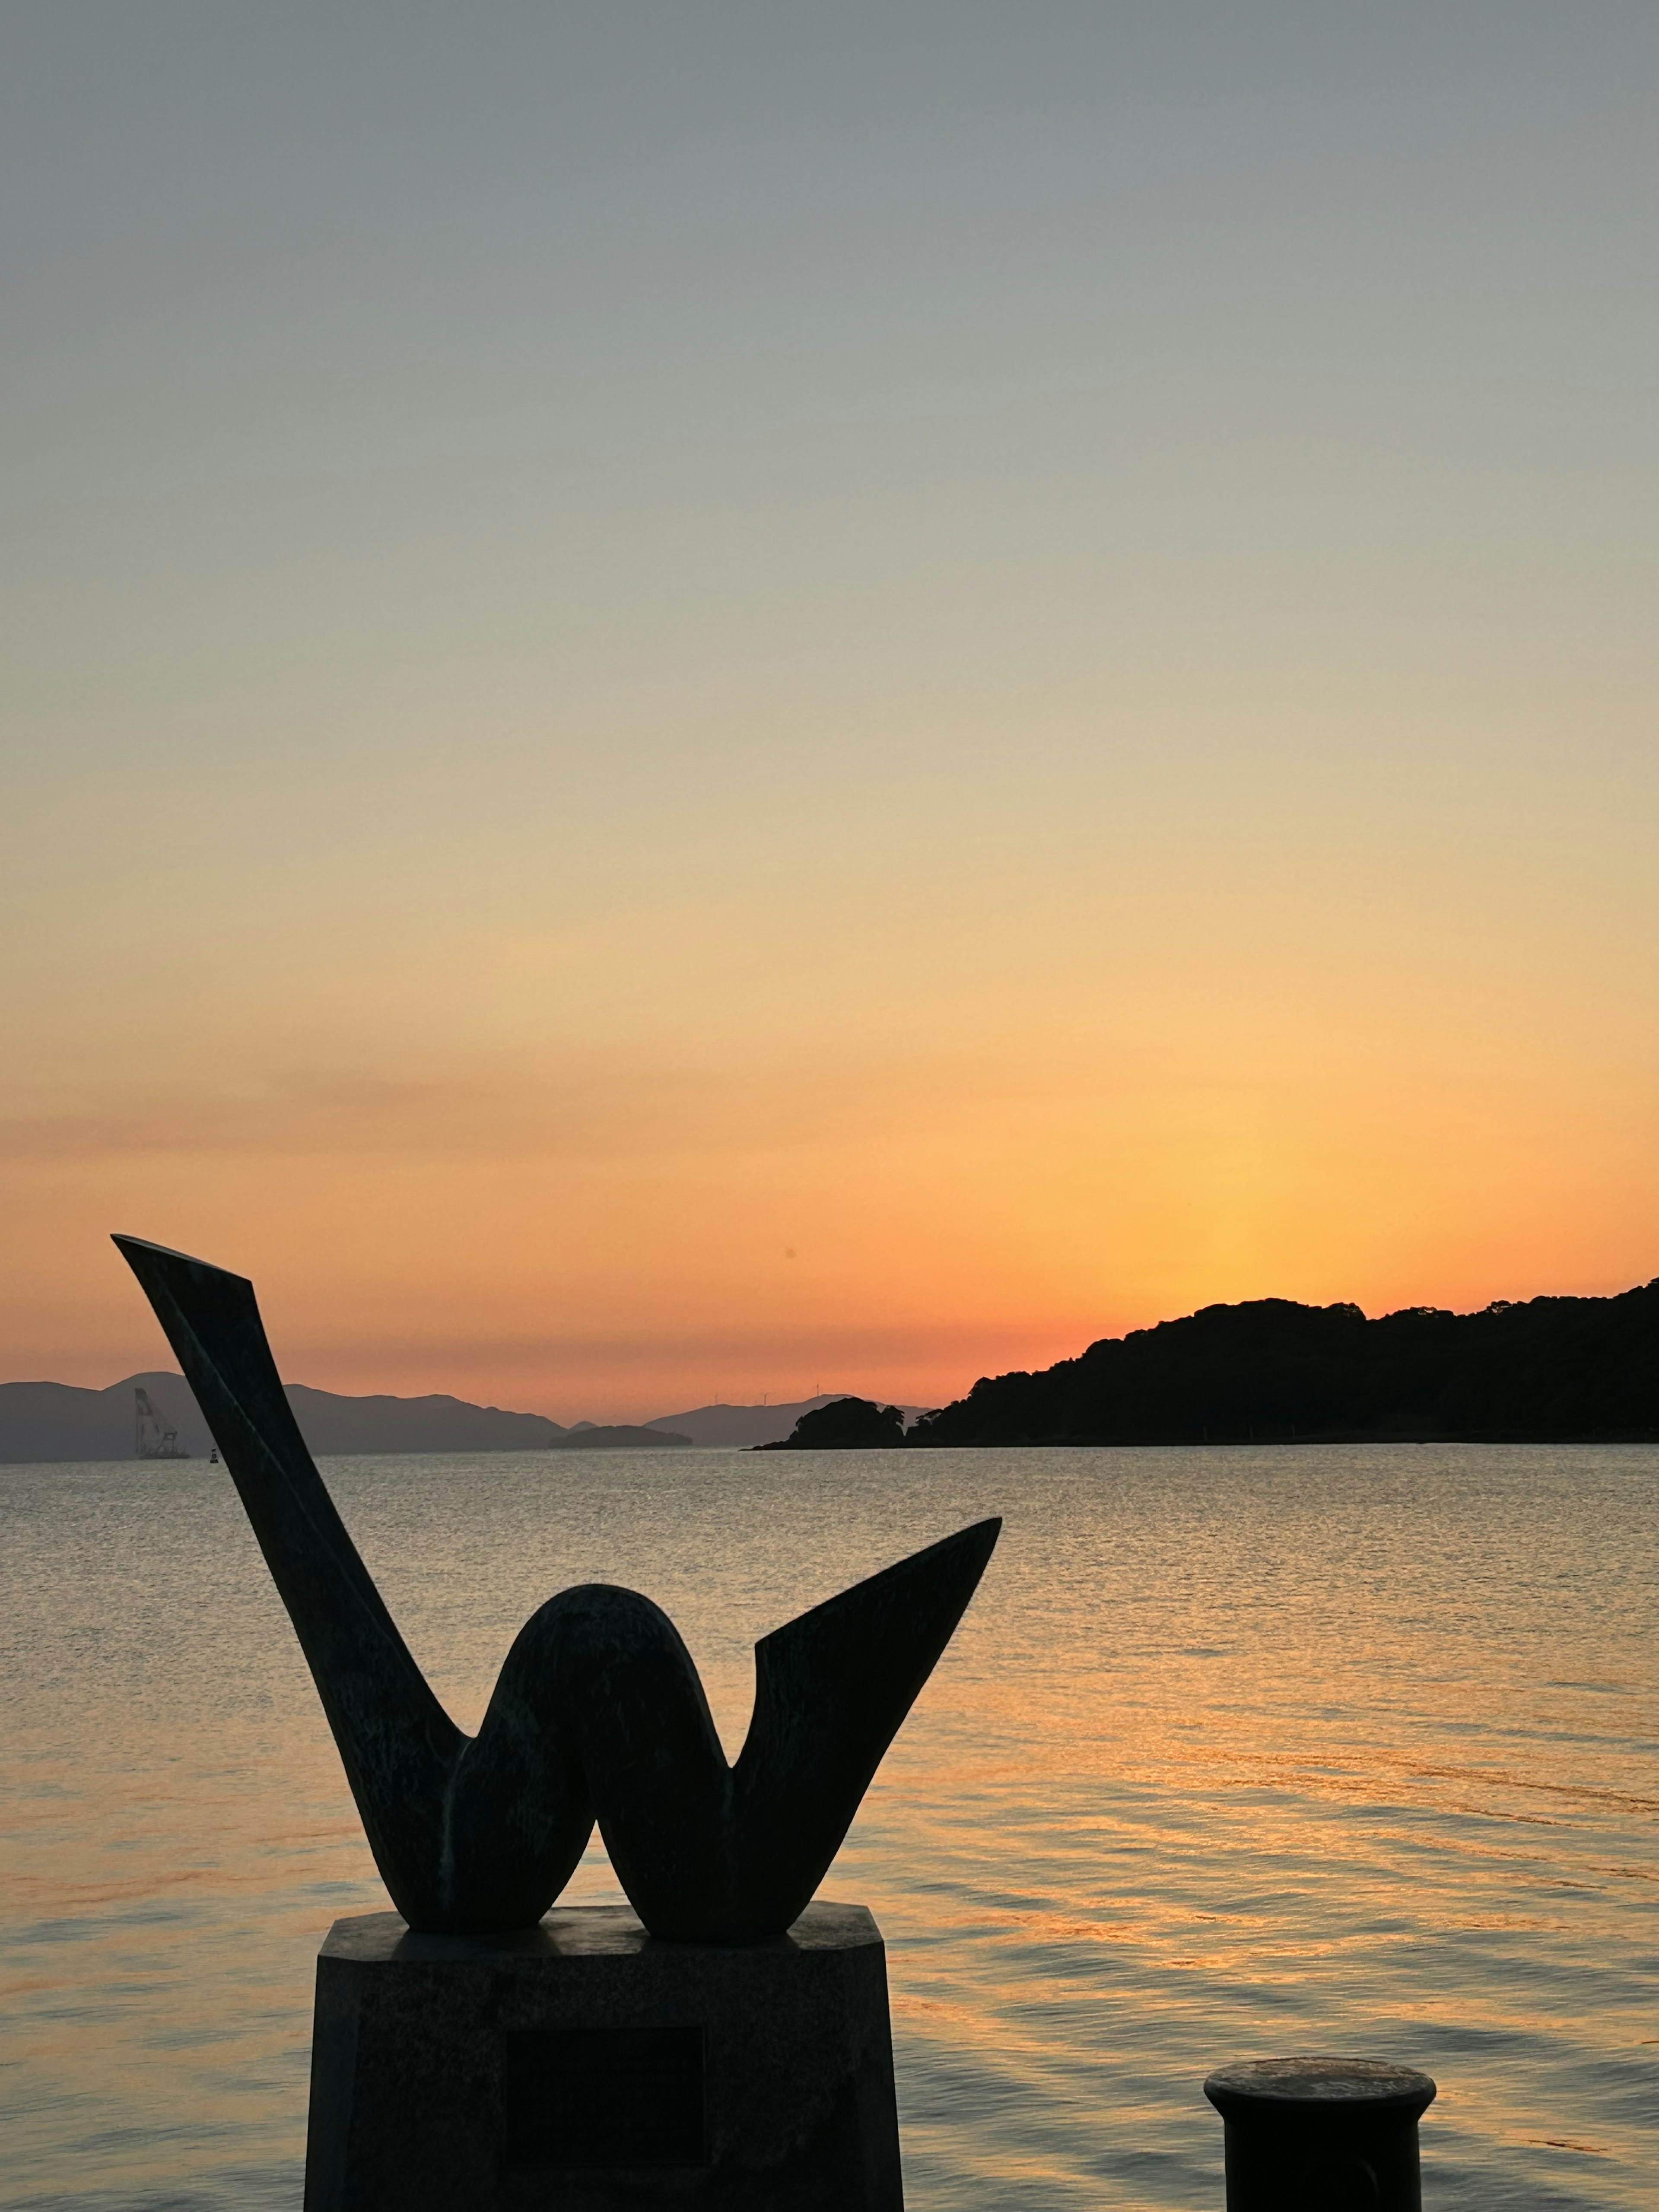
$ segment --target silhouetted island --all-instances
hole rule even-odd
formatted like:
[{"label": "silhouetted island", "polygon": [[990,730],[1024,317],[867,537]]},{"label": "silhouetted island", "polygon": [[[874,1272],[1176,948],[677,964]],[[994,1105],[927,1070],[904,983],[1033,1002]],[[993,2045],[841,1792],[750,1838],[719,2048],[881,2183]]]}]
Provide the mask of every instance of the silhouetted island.
[{"label": "silhouetted island", "polygon": [[761,1450],[802,1450],[888,1448],[901,1445],[905,1442],[905,1415],[902,1408],[848,1395],[824,1404],[802,1415],[787,1437],[752,1447]]},{"label": "silhouetted island", "polygon": [[[715,1404],[653,1418],[648,1426],[681,1432],[696,1444],[746,1448],[787,1440],[801,1416],[850,1395],[844,1391],[819,1392],[807,1400],[756,1405]],[[911,1406],[899,1409],[909,1419],[921,1408]]]},{"label": "silhouetted island", "polygon": [[1357,1304],[1312,1307],[1278,1298],[1207,1307],[1188,1316],[1100,1342],[1046,1370],[981,1379],[965,1398],[922,1417],[902,1439],[908,1447],[1082,1444],[1170,1444],[1357,1441],[1622,1442],[1659,1440],[1659,1280],[1611,1297],[1543,1297],[1467,1314],[1418,1306],[1370,1320]]}]

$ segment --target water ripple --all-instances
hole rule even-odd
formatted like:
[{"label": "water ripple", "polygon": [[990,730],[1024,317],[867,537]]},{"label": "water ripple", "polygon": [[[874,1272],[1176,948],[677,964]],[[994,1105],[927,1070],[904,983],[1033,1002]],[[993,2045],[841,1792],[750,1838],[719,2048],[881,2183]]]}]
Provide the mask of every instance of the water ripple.
[{"label": "water ripple", "polygon": [[[328,1470],[343,1510],[434,1686],[470,1727],[520,1621],[554,1589],[588,1577],[622,1580],[656,1595],[686,1632],[728,1747],[746,1727],[755,1636],[903,1551],[989,1510],[1007,1516],[1006,1538],[965,1627],[884,1767],[825,1889],[869,1901],[887,1932],[909,2203],[920,2212],[1219,2206],[1220,2132],[1199,2085],[1220,2060],[1311,2047],[1385,2055],[1434,2072],[1443,2091],[1424,2126],[1426,2203],[1492,2212],[1631,2212],[1651,2206],[1659,2081],[1659,1670],[1653,1639],[1659,1451],[1341,1448],[1338,1449],[751,1456],[725,1453],[340,1461]],[[3,2205],[23,2212],[295,2212],[300,2203],[313,1959],[331,1918],[384,1904],[307,1675],[222,1471],[196,1464],[0,1469],[9,1717],[0,1959]],[[578,1872],[579,1897],[617,1893],[597,1848]]]}]

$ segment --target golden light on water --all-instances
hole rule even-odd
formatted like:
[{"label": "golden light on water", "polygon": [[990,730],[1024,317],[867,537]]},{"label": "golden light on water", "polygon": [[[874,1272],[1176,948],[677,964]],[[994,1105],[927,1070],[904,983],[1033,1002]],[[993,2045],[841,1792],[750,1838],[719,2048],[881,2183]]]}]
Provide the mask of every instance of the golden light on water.
[{"label": "golden light on water", "polygon": [[[878,1454],[774,1458],[723,1453],[334,1461],[328,1479],[413,1648],[461,1724],[473,1727],[518,1626],[555,1589],[595,1577],[646,1589],[685,1632],[730,1753],[748,1725],[755,1638],[858,1576],[989,1510],[1007,1515],[1006,1534],[956,1642],[891,1749],[824,1890],[871,1903],[887,1936],[910,2203],[933,2209],[1034,2194],[1066,2208],[1113,2196],[1154,2212],[1218,2201],[1219,2137],[1197,2085],[1219,2059],[1291,2047],[1374,2048],[1427,2068],[1443,2084],[1425,2146],[1438,2190],[1455,2203],[1547,2184],[1565,2203],[1636,2211],[1645,2187],[1644,1929],[1658,1875],[1652,1742],[1652,1450],[1419,1447],[1275,1450]],[[0,1984],[23,2081],[8,2157],[88,2204],[149,2203],[191,2186],[290,2200],[299,2183],[314,1948],[332,1918],[384,1903],[312,1686],[222,1468],[188,1463],[8,1471],[4,1659],[14,1681],[12,1779],[0,1826],[8,1874]],[[617,1893],[596,1838],[570,1895]]]}]

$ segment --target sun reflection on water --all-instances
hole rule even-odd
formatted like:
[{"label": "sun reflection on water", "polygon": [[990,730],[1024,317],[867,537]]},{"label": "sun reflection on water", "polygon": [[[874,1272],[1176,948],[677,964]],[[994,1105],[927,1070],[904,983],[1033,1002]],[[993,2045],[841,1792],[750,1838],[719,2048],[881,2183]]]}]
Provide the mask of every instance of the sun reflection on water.
[{"label": "sun reflection on water", "polygon": [[[1659,1451],[1353,1448],[1321,1452],[1083,1452],[763,1458],[726,1454],[335,1462],[328,1477],[410,1641],[462,1725],[475,1724],[511,1637],[537,1602],[573,1580],[612,1578],[649,1590],[686,1633],[729,1749],[746,1728],[757,1635],[916,1544],[995,1510],[1008,1525],[979,1600],[878,1778],[825,1890],[871,1903],[888,1936],[909,2203],[919,2209],[1219,2206],[1219,2133],[1198,2086],[1220,2060],[1311,2047],[1366,2051],[1427,2068],[1443,2086],[1425,2130],[1428,2202],[1440,2206],[1628,2209],[1652,2203],[1659,1784],[1652,1535]],[[3,2204],[94,2212],[299,2205],[313,1952],[332,1917],[384,1903],[306,1672],[223,1472],[193,1464],[4,1470],[8,1750],[0,1998],[7,2021]],[[617,1893],[596,1845],[572,1885],[577,1898]]]}]

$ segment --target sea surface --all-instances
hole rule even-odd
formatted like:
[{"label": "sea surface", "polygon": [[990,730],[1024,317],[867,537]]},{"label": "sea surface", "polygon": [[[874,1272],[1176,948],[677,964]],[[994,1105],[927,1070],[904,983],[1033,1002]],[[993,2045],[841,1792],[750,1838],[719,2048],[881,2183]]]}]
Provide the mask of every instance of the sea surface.
[{"label": "sea surface", "polygon": [[[323,1470],[412,1648],[462,1726],[476,1726],[507,1645],[538,1603],[576,1580],[614,1579],[652,1594],[681,1626],[732,1753],[747,1725],[756,1638],[903,1553],[993,1511],[1007,1523],[978,1599],[878,1775],[823,1893],[871,1905],[887,1938],[908,2201],[914,2212],[1221,2207],[1221,2130],[1200,2085],[1219,2062],[1310,2051],[1367,2054],[1425,2068],[1441,2086],[1422,2129],[1428,2206],[1559,2212],[1659,2206],[1659,1449],[1415,1447],[760,1455],[712,1451],[333,1460]],[[314,1949],[336,1916],[386,1905],[306,1671],[223,1468],[194,1462],[0,1468],[0,2205],[70,2212],[299,2212]],[[571,1894],[617,1894],[595,1847]]]}]

